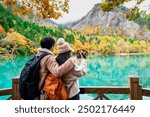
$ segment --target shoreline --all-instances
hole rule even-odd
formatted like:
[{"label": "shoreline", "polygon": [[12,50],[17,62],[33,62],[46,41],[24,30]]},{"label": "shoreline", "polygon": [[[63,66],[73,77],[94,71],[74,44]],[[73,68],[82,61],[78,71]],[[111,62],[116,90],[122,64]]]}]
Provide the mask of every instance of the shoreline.
[{"label": "shoreline", "polygon": [[115,53],[117,54],[113,54],[116,55],[124,56],[137,55],[150,55],[150,53]]},{"label": "shoreline", "polygon": [[[106,55],[107,56],[112,55],[116,56],[114,55],[122,56],[126,56],[139,55],[150,55],[150,53],[122,53],[108,54],[103,54],[99,53],[101,54],[90,54],[87,56],[93,56]],[[16,55],[15,55],[1,54],[0,53],[0,58],[11,58],[20,57]],[[28,55],[31,56],[33,55]],[[20,56],[22,56],[21,54]]]}]

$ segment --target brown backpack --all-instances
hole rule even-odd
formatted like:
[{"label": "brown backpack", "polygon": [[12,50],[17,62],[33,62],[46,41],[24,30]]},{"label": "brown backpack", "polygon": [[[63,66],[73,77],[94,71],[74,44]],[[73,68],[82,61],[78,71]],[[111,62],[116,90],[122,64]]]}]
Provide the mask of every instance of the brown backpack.
[{"label": "brown backpack", "polygon": [[68,98],[68,94],[66,88],[63,83],[62,80],[50,74],[46,77],[44,88],[43,89],[47,95],[47,96],[49,100],[67,100]]}]

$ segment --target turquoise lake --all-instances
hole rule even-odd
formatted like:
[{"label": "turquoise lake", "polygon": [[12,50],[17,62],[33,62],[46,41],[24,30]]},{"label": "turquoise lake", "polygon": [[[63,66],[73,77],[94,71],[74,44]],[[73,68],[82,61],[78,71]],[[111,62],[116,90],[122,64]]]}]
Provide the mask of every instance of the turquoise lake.
[{"label": "turquoise lake", "polygon": [[[105,56],[102,55],[98,56],[92,56],[88,57],[87,61],[88,65],[88,71],[87,75],[79,79],[80,86],[128,86],[128,76],[131,75],[138,75],[140,79],[140,82],[144,88],[150,88],[150,55],[135,55],[125,56],[113,55]],[[19,76],[20,72],[24,65],[31,57],[15,57],[17,58],[5,59],[0,58],[0,89],[7,88],[11,88],[12,82],[12,78]],[[130,97],[127,95],[106,95],[111,99],[117,99],[122,100],[126,99],[126,100]],[[93,95],[83,95],[82,94],[81,99],[92,99],[92,98],[97,95],[91,94]],[[6,96],[0,96],[0,99],[6,99]]]}]

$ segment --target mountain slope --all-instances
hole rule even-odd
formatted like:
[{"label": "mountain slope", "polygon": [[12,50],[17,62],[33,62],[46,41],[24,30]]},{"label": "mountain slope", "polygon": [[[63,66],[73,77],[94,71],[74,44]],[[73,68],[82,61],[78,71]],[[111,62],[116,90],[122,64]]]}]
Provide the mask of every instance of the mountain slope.
[{"label": "mountain slope", "polygon": [[27,16],[29,17],[19,17],[24,21],[26,21],[36,23],[40,25],[41,26],[51,27],[55,27],[60,26],[58,24],[50,19],[41,19],[37,18],[32,14],[32,15]]},{"label": "mountain slope", "polygon": [[58,24],[53,21],[49,19],[43,19],[45,20],[41,20],[40,22],[42,26],[46,26],[55,27],[60,26]]},{"label": "mountain slope", "polygon": [[128,10],[127,8],[123,7],[119,7],[113,10],[114,11],[107,12],[101,11],[103,10],[99,8],[100,4],[96,4],[91,11],[88,12],[86,16],[83,17],[83,18],[76,22],[72,25],[72,29],[78,29],[83,30],[87,27],[95,28],[96,27],[100,27],[102,31],[103,30],[109,31],[107,30],[111,27],[112,32],[110,33],[115,34],[117,34],[117,31],[120,30],[123,36],[124,35],[129,36],[131,38],[143,39],[147,39],[150,35],[150,31],[149,30],[145,30],[139,26],[140,25],[133,21],[128,21],[124,15]]}]

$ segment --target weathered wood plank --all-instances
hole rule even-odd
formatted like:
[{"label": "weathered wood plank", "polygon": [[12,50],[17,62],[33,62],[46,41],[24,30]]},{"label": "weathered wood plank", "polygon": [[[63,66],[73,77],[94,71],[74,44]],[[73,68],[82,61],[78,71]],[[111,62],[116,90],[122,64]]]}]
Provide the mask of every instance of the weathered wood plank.
[{"label": "weathered wood plank", "polygon": [[[142,98],[142,94],[144,96],[150,96],[150,88],[149,90],[147,89],[142,89],[142,87],[143,86],[139,85],[139,81],[138,77],[130,77],[129,80],[130,78],[129,82],[130,80],[129,85],[130,83],[129,87],[121,87],[107,86],[103,87],[99,86],[81,86],[80,89],[80,94],[97,94],[100,96],[96,98],[108,98],[103,94],[130,94],[130,99],[139,100],[143,99]],[[13,86],[12,84],[12,89],[1,89],[0,92],[0,96],[7,95],[12,95],[12,101],[13,100],[18,100],[22,98],[20,98],[19,89],[19,78],[16,78],[12,80],[13,84],[12,82]],[[10,100],[11,98],[11,97],[9,98]]]},{"label": "weathered wood plank", "polygon": [[81,89],[80,94],[100,94],[98,93],[105,94],[130,94],[130,89],[127,87],[110,87],[112,86],[104,87],[86,87],[82,86],[81,88],[80,86],[80,91]]},{"label": "weathered wood plank", "polygon": [[16,78],[11,81],[13,82],[12,85],[13,83],[12,88],[12,100],[20,100],[21,98],[19,92],[19,80],[20,79]]},{"label": "weathered wood plank", "polygon": [[145,96],[150,96],[150,89],[142,89],[142,95]]},{"label": "weathered wood plank", "polygon": [[97,99],[104,100],[102,99],[110,100],[106,95],[102,94],[98,94],[97,97],[94,98],[94,100],[99,100]]},{"label": "weathered wood plank", "polygon": [[12,95],[12,89],[8,88],[10,89],[0,89],[0,96],[8,95]]},{"label": "weathered wood plank", "polygon": [[138,92],[139,94],[139,100],[142,100],[143,99],[142,94],[142,85],[139,85],[138,89],[139,88]]},{"label": "weathered wood plank", "polygon": [[13,80],[13,83],[18,84],[19,84],[19,78],[13,78],[12,82]]},{"label": "weathered wood plank", "polygon": [[133,100],[140,100],[141,98],[139,95],[141,94],[140,90],[142,90],[138,88],[140,88],[139,85],[139,78],[135,76],[130,76],[129,85],[130,83],[130,99]]}]

